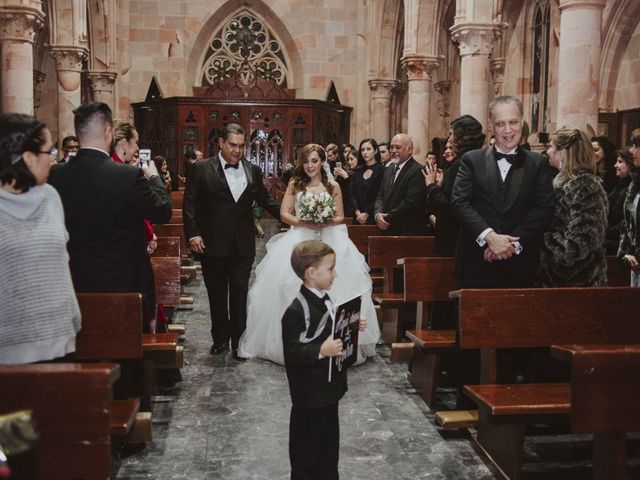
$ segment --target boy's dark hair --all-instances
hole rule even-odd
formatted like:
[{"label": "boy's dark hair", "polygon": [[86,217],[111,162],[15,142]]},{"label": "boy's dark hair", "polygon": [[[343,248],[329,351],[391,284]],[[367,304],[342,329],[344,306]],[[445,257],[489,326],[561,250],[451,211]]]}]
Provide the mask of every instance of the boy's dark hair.
[{"label": "boy's dark hair", "polygon": [[327,244],[319,240],[307,240],[297,244],[294,248],[291,257],[291,265],[296,275],[304,281],[304,276],[307,269],[318,265],[324,257],[330,254],[335,254],[334,250]]},{"label": "boy's dark hair", "polygon": [[40,154],[44,143],[43,132],[46,127],[44,123],[31,116],[17,113],[5,113],[0,115],[0,181],[4,184],[9,184],[15,181],[12,187],[24,193],[37,184],[36,180],[21,156],[24,152],[28,151],[37,155]]},{"label": "boy's dark hair", "polygon": [[81,105],[74,110],[74,125],[77,137],[82,137],[87,134],[92,123],[97,120],[104,124],[113,125],[113,118],[111,109],[107,104],[100,102],[91,102]]}]

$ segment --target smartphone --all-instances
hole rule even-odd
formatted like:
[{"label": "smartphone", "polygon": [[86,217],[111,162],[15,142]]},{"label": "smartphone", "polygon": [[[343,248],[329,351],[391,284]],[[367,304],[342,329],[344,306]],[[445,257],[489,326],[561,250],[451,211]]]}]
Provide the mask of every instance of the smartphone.
[{"label": "smartphone", "polygon": [[336,168],[342,168],[342,162],[338,161],[336,163]]},{"label": "smartphone", "polygon": [[140,166],[141,168],[145,168],[149,166],[149,162],[151,161],[151,150],[149,149],[140,149],[138,153],[140,162]]}]

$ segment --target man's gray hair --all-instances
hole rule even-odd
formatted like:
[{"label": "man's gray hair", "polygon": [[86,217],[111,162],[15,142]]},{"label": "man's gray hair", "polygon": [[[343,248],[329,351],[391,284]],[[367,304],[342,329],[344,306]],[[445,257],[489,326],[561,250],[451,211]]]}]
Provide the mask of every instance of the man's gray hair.
[{"label": "man's gray hair", "polygon": [[229,134],[245,135],[245,131],[244,128],[237,124],[227,124],[222,130],[221,137],[225,142],[227,139]]},{"label": "man's gray hair", "polygon": [[519,111],[521,119],[524,117],[524,109],[521,101],[517,97],[507,95],[503,95],[495,98],[490,103],[488,108],[489,120],[493,119],[492,118],[492,113],[494,108],[499,104],[509,104],[516,105]]}]

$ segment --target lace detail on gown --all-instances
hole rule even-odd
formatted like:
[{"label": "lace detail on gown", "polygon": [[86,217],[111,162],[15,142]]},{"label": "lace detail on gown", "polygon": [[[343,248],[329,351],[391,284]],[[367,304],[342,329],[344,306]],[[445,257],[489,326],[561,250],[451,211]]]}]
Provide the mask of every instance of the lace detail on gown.
[{"label": "lace detail on gown", "polygon": [[[316,229],[302,227],[291,227],[289,231],[275,235],[266,245],[267,253],[256,269],[256,278],[248,293],[247,327],[240,341],[239,352],[241,356],[263,358],[283,365],[282,336],[282,316],[298,293],[302,282],[295,274],[290,264],[291,253],[295,245],[302,241],[316,238]],[[329,294],[334,304],[340,304],[356,295],[362,295],[362,316],[367,319],[367,329],[360,334],[359,342],[358,363],[362,362],[369,356],[375,355],[375,346],[380,336],[380,332],[372,299],[372,285],[368,267],[363,256],[348,237],[346,225],[336,225],[321,228],[321,239],[333,248],[336,254],[336,278]],[[301,192],[296,195],[295,210],[298,215]]]}]

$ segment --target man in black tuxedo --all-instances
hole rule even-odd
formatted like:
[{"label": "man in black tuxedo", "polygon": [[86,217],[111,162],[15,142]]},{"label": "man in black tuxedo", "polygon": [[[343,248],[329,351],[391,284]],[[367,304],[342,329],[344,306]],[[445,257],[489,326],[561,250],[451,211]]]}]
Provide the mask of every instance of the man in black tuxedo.
[{"label": "man in black tuxedo", "polygon": [[235,124],[228,124],[219,139],[220,152],[218,156],[193,163],[184,197],[183,210],[185,233],[190,242],[192,251],[201,255],[202,271],[209,298],[212,324],[211,331],[213,342],[211,353],[218,354],[228,349],[230,339],[234,356],[238,361],[237,351],[239,340],[246,327],[247,296],[249,279],[255,255],[255,232],[251,205],[255,201],[278,220],[280,216],[280,205],[269,196],[262,182],[262,173],[260,169],[243,158],[245,146],[245,133],[243,128]]},{"label": "man in black tuxedo", "polygon": [[171,219],[171,200],[153,162],[143,169],[114,162],[109,153],[113,143],[113,127],[112,114],[108,105],[97,101],[79,106],[74,112],[74,123],[80,146],[79,152],[65,163],[55,166],[50,173],[49,181],[59,192],[64,207],[66,227],[70,236],[68,247],[72,278],[76,292],[140,292],[143,296],[145,324],[155,316],[154,276],[147,251],[144,220],[148,219],[153,223],[166,223]]},{"label": "man in black tuxedo", "polygon": [[386,235],[393,235],[416,236],[425,235],[427,231],[426,204],[426,186],[421,172],[422,166],[412,157],[413,149],[413,142],[407,134],[397,134],[392,140],[390,147],[394,166],[385,170],[380,189],[375,204],[375,220],[378,227]]},{"label": "man in black tuxedo", "polygon": [[518,147],[522,135],[523,123],[523,106],[517,98],[503,95],[490,103],[489,118],[495,137],[495,146],[466,152],[462,157],[460,167],[452,193],[452,210],[461,228],[455,259],[455,275],[457,288],[524,288],[533,286],[538,262],[538,240],[552,217],[554,209],[554,196],[549,165],[540,154]]}]

